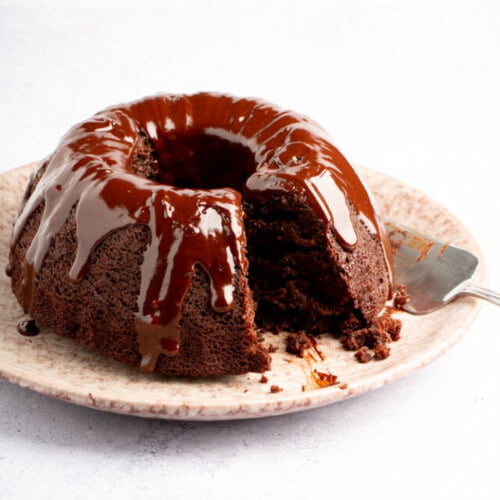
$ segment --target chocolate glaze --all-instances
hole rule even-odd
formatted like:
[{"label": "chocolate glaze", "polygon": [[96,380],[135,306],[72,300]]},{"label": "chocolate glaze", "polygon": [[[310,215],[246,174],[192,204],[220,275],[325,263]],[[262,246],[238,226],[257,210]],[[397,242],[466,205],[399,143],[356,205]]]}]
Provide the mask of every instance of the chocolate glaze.
[{"label": "chocolate glaze", "polygon": [[[200,93],[193,95],[160,95],[109,108],[72,128],[62,139],[56,151],[42,163],[32,175],[13,234],[11,246],[16,244],[31,214],[43,203],[44,209],[39,228],[27,252],[24,265],[22,306],[27,313],[31,312],[36,277],[53,238],[64,224],[72,208],[76,205],[77,251],[69,277],[76,281],[84,278],[92,251],[109,233],[132,224],[144,224],[151,230],[151,241],[145,253],[141,271],[141,285],[135,324],[142,359],[140,369],[145,372],[153,371],[159,354],[175,355],[179,348],[178,326],[182,303],[197,263],[205,269],[211,281],[212,307],[221,313],[231,309],[233,298],[233,276],[237,267],[247,272],[241,193],[231,188],[194,189],[170,185],[168,146],[179,137],[209,136],[248,148],[255,157],[255,171],[251,172],[242,191],[247,199],[262,201],[272,193],[293,193],[304,198],[324,223],[327,233],[331,230],[347,251],[352,250],[357,242],[348,210],[348,200],[353,201],[366,225],[384,245],[387,260],[390,256],[389,242],[369,194],[354,170],[318,125],[305,117],[289,111],[283,111],[266,102],[217,94]],[[161,171],[158,182],[135,175],[130,168],[140,133],[146,133],[158,156]]]},{"label": "chocolate glaze", "polygon": [[17,324],[17,330],[21,335],[28,336],[34,336],[38,335],[40,331],[34,320],[24,320]]},{"label": "chocolate glaze", "polygon": [[10,263],[6,266],[5,271],[5,273],[7,277],[12,277],[13,269],[12,263],[11,265]]},{"label": "chocolate glaze", "polygon": [[333,385],[336,383],[338,377],[328,372],[322,372],[315,369],[311,372],[311,376],[319,388],[326,387]]},{"label": "chocolate glaze", "polygon": [[320,360],[324,361],[326,358],[326,357],[320,349],[319,350],[318,343],[315,337],[311,335],[308,335],[309,340],[310,340],[314,350],[319,357]]}]

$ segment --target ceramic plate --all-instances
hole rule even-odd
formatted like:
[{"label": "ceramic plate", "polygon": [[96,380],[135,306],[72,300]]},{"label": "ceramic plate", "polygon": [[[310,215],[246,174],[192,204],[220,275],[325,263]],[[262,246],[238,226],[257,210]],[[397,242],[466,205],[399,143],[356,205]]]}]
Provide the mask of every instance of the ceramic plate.
[{"label": "ceramic plate", "polygon": [[[97,409],[147,417],[189,420],[219,420],[270,416],[322,406],[364,393],[396,380],[429,363],[458,341],[477,315],[480,303],[472,298],[460,298],[439,311],[425,316],[411,316],[405,313],[396,313],[403,322],[402,339],[391,344],[391,356],[384,360],[361,364],[356,361],[353,352],[344,351],[338,340],[324,334],[318,341],[318,348],[325,360],[314,350],[304,359],[285,353],[283,335],[266,334],[264,342],[273,344],[278,349],[272,356],[272,371],[267,373],[268,383],[260,383],[261,374],[199,379],[166,378],[143,375],[128,367],[74,344],[70,340],[45,331],[33,339],[17,334],[16,324],[25,317],[10,289],[10,282],[3,271],[6,267],[11,226],[16,214],[23,189],[33,165],[28,165],[0,175],[0,339],[0,375],[9,381],[50,396]],[[450,212],[422,193],[382,173],[360,168],[360,173],[377,199],[384,216],[472,251],[480,256],[480,250],[468,230]],[[338,377],[337,384],[324,387],[317,372],[334,374]],[[479,285],[484,281],[483,265],[476,280]],[[271,385],[278,385],[283,391],[271,394]]]}]

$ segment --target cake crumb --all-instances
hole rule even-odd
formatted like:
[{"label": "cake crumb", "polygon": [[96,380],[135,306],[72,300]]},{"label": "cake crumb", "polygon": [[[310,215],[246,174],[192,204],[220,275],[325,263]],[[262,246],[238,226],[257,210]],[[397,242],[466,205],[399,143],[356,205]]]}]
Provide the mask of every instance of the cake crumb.
[{"label": "cake crumb", "polygon": [[390,318],[391,319],[391,323],[389,327],[388,328],[388,332],[390,335],[393,341],[395,341],[399,340],[401,336],[400,334],[402,326],[402,324],[401,320]]},{"label": "cake crumb", "polygon": [[356,330],[348,334],[345,338],[343,342],[344,348],[347,350],[357,350],[361,348],[365,343],[365,339],[368,331],[365,327],[365,329]]},{"label": "cake crumb", "polygon": [[302,388],[302,392],[305,392],[306,387],[304,386],[306,385],[302,385],[301,390]]},{"label": "cake crumb", "polygon": [[346,383],[342,383],[340,384],[339,385],[339,389],[344,390],[348,388],[348,384]]},{"label": "cake crumb", "polygon": [[372,358],[373,357],[369,350],[367,346],[363,346],[357,351],[355,355],[357,359],[360,363],[365,363],[369,362]]},{"label": "cake crumb", "polygon": [[[374,357],[377,359],[384,359],[390,355],[390,348],[385,345],[400,339],[402,324],[401,320],[392,318],[390,310],[386,310],[382,315],[377,318],[369,325],[363,328],[355,330],[347,334],[342,341],[345,349],[348,350],[356,351],[355,355],[359,362],[364,363],[368,362]],[[374,349],[373,355],[368,349]]]},{"label": "cake crumb", "polygon": [[389,333],[377,323],[375,323],[368,328],[368,332],[365,338],[365,346],[372,348],[379,345],[384,345],[391,342],[392,339]]},{"label": "cake crumb", "polygon": [[375,346],[373,350],[375,359],[380,360],[387,358],[390,354],[390,347],[387,346],[382,344],[380,344]]},{"label": "cake crumb", "polygon": [[277,385],[272,385],[270,388],[270,392],[273,393],[278,393],[283,391],[283,389]]},{"label": "cake crumb", "polygon": [[394,307],[398,309],[402,309],[405,304],[409,301],[411,297],[408,294],[407,287],[404,285],[400,285],[397,289],[394,295]]},{"label": "cake crumb", "polygon": [[262,383],[266,383],[268,382],[268,378],[267,376],[263,374],[260,379],[259,382]]},{"label": "cake crumb", "polygon": [[289,333],[286,339],[286,352],[291,354],[295,354],[303,359],[304,353],[309,348],[313,347],[313,343],[305,331],[302,330],[298,332],[293,332]]},{"label": "cake crumb", "polygon": [[388,314],[386,314],[379,318],[378,323],[381,329],[382,329],[388,333],[393,341],[396,341],[400,339],[400,335],[402,324],[401,320],[393,318]]},{"label": "cake crumb", "polygon": [[278,347],[274,346],[273,344],[269,344],[267,347],[267,349],[269,353],[273,353],[277,351],[278,351]]}]

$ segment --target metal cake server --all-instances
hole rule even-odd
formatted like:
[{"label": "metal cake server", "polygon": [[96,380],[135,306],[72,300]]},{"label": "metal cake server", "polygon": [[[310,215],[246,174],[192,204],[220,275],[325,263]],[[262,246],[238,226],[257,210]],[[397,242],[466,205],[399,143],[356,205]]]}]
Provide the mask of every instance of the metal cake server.
[{"label": "metal cake server", "polygon": [[430,236],[421,234],[398,223],[386,222],[385,226],[391,240],[398,248],[393,257],[395,274],[394,280],[397,285],[406,285],[410,299],[403,307],[405,311],[414,314],[425,314],[435,311],[460,295],[471,295],[492,302],[500,307],[500,294],[472,284],[473,279],[477,271],[479,263],[477,257],[469,251],[443,242]]}]

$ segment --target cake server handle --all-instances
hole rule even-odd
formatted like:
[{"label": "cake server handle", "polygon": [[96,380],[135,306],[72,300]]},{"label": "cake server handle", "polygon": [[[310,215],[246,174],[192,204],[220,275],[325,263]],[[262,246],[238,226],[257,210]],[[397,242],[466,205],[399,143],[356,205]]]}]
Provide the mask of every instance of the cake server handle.
[{"label": "cake server handle", "polygon": [[475,297],[483,299],[500,307],[500,293],[495,292],[491,290],[478,286],[473,285],[469,285],[457,291],[457,295],[471,295]]}]

